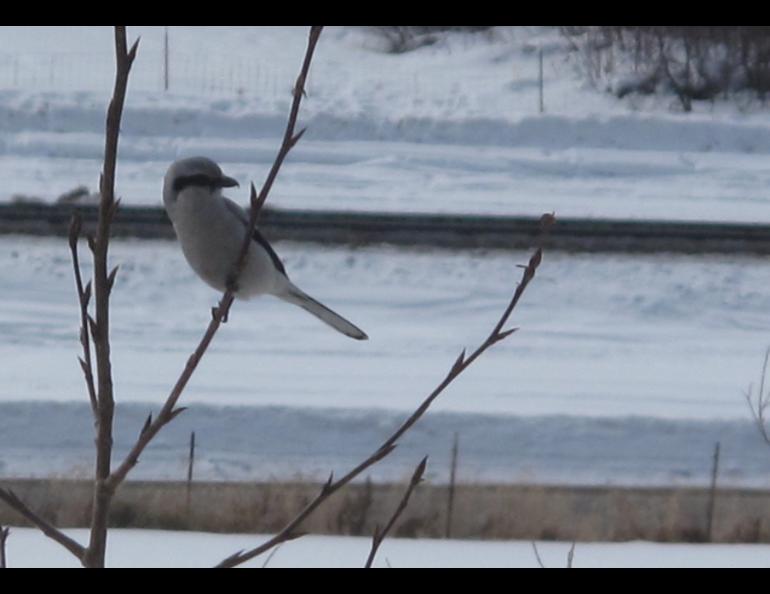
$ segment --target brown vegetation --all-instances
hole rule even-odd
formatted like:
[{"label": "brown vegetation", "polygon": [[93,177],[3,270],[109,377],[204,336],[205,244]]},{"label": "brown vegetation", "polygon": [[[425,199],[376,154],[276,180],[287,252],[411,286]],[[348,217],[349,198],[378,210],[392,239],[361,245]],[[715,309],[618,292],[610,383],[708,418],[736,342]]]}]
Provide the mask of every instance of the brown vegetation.
[{"label": "brown vegetation", "polygon": [[[453,538],[500,540],[620,541],[641,540],[668,542],[705,542],[707,538],[709,488],[648,488],[457,484],[454,504]],[[231,533],[273,534],[279,531],[317,495],[319,484],[311,482],[253,483],[193,483],[190,509],[186,505],[186,482],[126,482],[114,499],[110,526]],[[335,494],[302,524],[303,531],[316,534],[371,536],[377,525],[385,525],[405,495],[405,484],[378,484],[356,482]],[[712,542],[770,543],[770,525],[765,514],[770,505],[770,491],[721,488],[715,506]],[[26,479],[3,481],[50,521],[61,527],[82,527],[90,525],[91,485],[88,481]],[[388,535],[403,538],[444,538],[447,486],[422,483],[412,494],[408,504]],[[0,507],[0,524],[19,524],[19,517],[10,508]]]}]

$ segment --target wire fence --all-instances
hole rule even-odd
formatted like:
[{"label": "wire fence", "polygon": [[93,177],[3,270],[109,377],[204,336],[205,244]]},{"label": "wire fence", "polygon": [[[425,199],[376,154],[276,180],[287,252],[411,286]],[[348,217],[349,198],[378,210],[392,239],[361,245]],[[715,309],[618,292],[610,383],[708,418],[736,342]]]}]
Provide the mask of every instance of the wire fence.
[{"label": "wire fence", "polygon": [[[272,96],[285,95],[292,85],[291,74],[269,63],[249,57],[186,54],[174,53],[168,61],[168,72],[163,54],[144,54],[132,72],[131,89],[154,92],[167,90],[177,92],[235,96],[258,93]],[[18,89],[42,91],[100,91],[111,88],[114,77],[113,55],[105,52],[62,52],[58,53],[0,53],[0,89]]]},{"label": "wire fence", "polygon": [[[444,107],[460,109],[480,93],[489,93],[505,84],[511,85],[510,89],[528,91],[526,99],[511,97],[512,105],[522,100],[526,109],[540,114],[559,106],[555,97],[544,98],[544,80],[550,76],[547,70],[544,77],[543,64],[536,59],[524,68],[510,69],[510,79],[483,70],[459,72],[444,63],[440,66],[392,63],[386,71],[374,70],[364,62],[337,63],[333,61],[315,63],[307,84],[308,91],[344,103],[358,91],[366,95],[388,94],[389,100],[418,108],[439,103]],[[236,98],[257,96],[263,99],[284,99],[290,95],[296,72],[265,55],[249,55],[210,51],[188,52],[173,48],[168,54],[154,47],[140,52],[131,73],[130,91]],[[0,90],[87,92],[107,93],[114,83],[114,56],[108,51],[78,51],[0,52]],[[366,108],[356,104],[353,108]]]}]

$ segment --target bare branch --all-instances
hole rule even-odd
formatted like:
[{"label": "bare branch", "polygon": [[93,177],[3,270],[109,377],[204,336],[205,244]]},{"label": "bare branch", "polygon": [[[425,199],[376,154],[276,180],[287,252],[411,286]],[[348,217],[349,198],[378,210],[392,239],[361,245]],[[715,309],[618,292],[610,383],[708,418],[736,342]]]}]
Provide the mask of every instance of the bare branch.
[{"label": "bare branch", "polygon": [[0,569],[7,569],[6,546],[7,539],[10,533],[10,529],[0,526]]},{"label": "bare branch", "polygon": [[97,416],[97,399],[94,381],[90,343],[88,331],[89,322],[88,305],[91,294],[91,284],[90,280],[84,289],[83,285],[78,256],[77,243],[82,225],[81,217],[76,212],[71,219],[69,235],[69,243],[73,265],[77,292],[80,306],[81,318],[81,324],[80,339],[83,350],[83,357],[80,361],[86,384],[94,418]]},{"label": "bare branch", "polygon": [[[556,218],[552,213],[541,217],[541,234],[537,239],[538,247],[528,263],[509,303],[501,317],[485,341],[467,358],[461,355],[453,364],[446,376],[418,407],[375,452],[346,474],[334,482],[328,481],[317,496],[278,533],[261,545],[250,550],[233,555],[221,562],[217,567],[234,567],[259,555],[286,540],[287,536],[294,533],[299,526],[325,499],[385,457],[395,448],[397,442],[424,414],[436,398],[467,368],[488,349],[501,340],[499,337],[512,312],[532,279],[542,259],[542,244]],[[502,332],[506,337],[511,332]]]},{"label": "bare branch", "polygon": [[755,403],[752,393],[752,385],[744,394],[744,395],[756,425],[762,437],[767,444],[770,445],[770,432],[765,414],[770,403],[770,396],[765,389],[765,383],[768,366],[770,359],[770,346],[765,352],[756,401]]},{"label": "bare branch", "polygon": [[250,220],[236,264],[227,290],[220,299],[218,306],[212,310],[212,319],[198,345],[191,356],[158,415],[141,433],[137,441],[121,464],[116,468],[105,482],[109,489],[114,490],[125,478],[130,471],[139,461],[139,457],[161,428],[171,421],[183,409],[175,409],[177,402],[222,323],[226,322],[230,308],[234,300],[234,290],[247,253],[260,210],[266,199],[283,162],[297,138],[294,133],[305,83],[315,47],[323,27],[312,27],[309,36],[308,45],[300,74],[296,83],[293,101],[283,141],[272,167],[259,194],[251,183],[251,206]]},{"label": "bare branch", "polygon": [[531,543],[535,557],[539,567],[543,569],[547,568],[546,567],[543,562],[541,558],[537,547],[535,542],[533,540]]},{"label": "bare branch", "polygon": [[107,111],[103,170],[100,177],[100,201],[96,237],[92,244],[94,259],[94,292],[96,320],[91,326],[96,356],[97,382],[97,421],[95,487],[93,499],[90,542],[82,563],[88,567],[104,567],[107,535],[107,518],[114,490],[105,483],[111,472],[112,438],[114,403],[110,353],[109,328],[109,295],[117,268],[108,274],[108,251],[111,224],[120,203],[115,198],[115,180],[120,126],[130,70],[138,45],[138,39],[128,51],[125,27],[119,26],[114,29],[116,64],[116,73],[113,94]]},{"label": "bare branch", "polygon": [[23,503],[13,491],[0,488],[0,499],[6,503],[39,529],[48,537],[61,545],[73,554],[77,558],[82,561],[85,551],[84,547],[66,535],[57,528],[30,509],[27,505]]},{"label": "bare branch", "polygon": [[109,274],[107,280],[107,286],[109,291],[111,292],[113,287],[114,283],[119,267],[117,264]]},{"label": "bare branch", "polygon": [[371,549],[365,565],[366,568],[370,568],[381,544],[397,520],[406,508],[410,497],[413,491],[422,480],[423,475],[426,468],[428,456],[426,456],[417,466],[410,480],[410,482],[398,506],[388,522],[382,530],[376,528],[373,537]]},{"label": "bare branch", "polygon": [[276,547],[275,547],[266,558],[262,566],[263,569],[266,568],[274,556],[278,551],[280,549],[280,545]]},{"label": "bare branch", "polygon": [[568,552],[567,561],[567,568],[571,569],[573,566],[574,555],[576,543],[574,540]]},{"label": "bare branch", "polygon": [[[567,559],[567,563],[566,568],[570,569],[573,568],[573,562],[576,543],[574,540],[568,552]],[[543,562],[539,554],[539,552],[535,542],[533,540],[531,543],[539,568],[546,569],[546,567]]]}]

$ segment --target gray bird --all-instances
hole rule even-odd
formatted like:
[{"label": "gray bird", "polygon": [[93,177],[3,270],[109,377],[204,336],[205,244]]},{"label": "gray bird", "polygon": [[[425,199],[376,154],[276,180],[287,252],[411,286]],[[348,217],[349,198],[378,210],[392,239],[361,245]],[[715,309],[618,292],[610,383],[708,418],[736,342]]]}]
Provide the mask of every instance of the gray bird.
[{"label": "gray bird", "polygon": [[[192,157],[176,161],[169,168],[164,179],[163,200],[166,211],[172,223],[186,259],[197,275],[209,285],[220,291],[225,291],[228,277],[235,265],[249,221],[247,213],[236,203],[222,195],[222,189],[240,185],[237,181],[224,175],[216,162],[204,157]],[[236,297],[245,299],[264,294],[270,294],[303,308],[336,330],[354,339],[363,340],[369,338],[363,331],[302,291],[288,277],[284,266],[276,253],[258,230],[254,229],[243,269],[237,283]]]}]

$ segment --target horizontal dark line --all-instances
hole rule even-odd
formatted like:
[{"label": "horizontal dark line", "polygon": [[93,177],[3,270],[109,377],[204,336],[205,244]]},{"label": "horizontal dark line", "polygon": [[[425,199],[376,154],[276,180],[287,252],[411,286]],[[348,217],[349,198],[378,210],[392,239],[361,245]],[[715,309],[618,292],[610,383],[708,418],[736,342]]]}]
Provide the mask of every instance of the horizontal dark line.
[{"label": "horizontal dark line", "polygon": [[[271,241],[286,240],[357,245],[384,244],[457,248],[527,248],[539,231],[539,217],[402,213],[398,214],[369,212],[292,210],[266,208],[260,219],[260,229]],[[575,251],[677,252],[690,253],[770,253],[770,224],[571,218],[557,220],[546,245],[551,248]],[[75,210],[80,212],[87,228],[96,221],[96,206],[77,206],[62,204],[0,204],[0,233],[17,233],[39,235],[66,235],[70,219]],[[118,211],[113,228],[114,236],[149,238],[174,238],[173,229],[162,207],[123,207]]]}]

